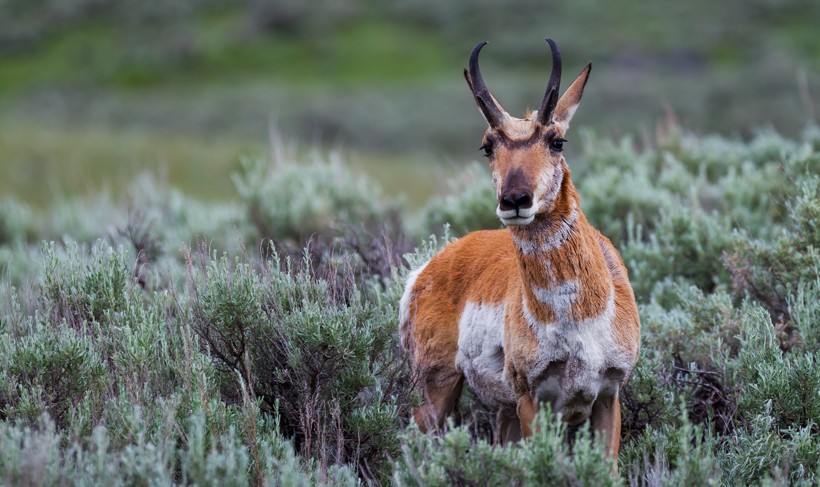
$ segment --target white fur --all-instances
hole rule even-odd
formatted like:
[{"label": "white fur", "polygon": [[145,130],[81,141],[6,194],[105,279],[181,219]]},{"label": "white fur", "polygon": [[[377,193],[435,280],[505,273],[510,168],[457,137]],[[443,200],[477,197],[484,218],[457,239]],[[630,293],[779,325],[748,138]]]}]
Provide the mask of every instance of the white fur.
[{"label": "white fur", "polygon": [[484,404],[491,407],[498,407],[504,405],[513,405],[517,402],[514,391],[504,377],[504,329],[505,305],[493,305],[471,302],[467,302],[459,320],[458,352],[456,358],[456,365],[461,370],[470,386]]},{"label": "white fur", "polygon": [[[551,178],[547,178],[543,173],[539,179],[535,193],[541,201],[540,206],[551,209],[558,195],[563,182],[564,170],[562,165],[557,165],[554,170]],[[545,195],[542,197],[537,195]]]},{"label": "white fur", "polygon": [[554,120],[557,125],[561,126],[565,133],[569,128],[571,119],[572,119],[579,105],[580,104],[575,104],[568,107],[565,116],[562,118]]},{"label": "white fur", "polygon": [[579,293],[579,282],[574,280],[562,283],[551,289],[546,289],[535,286],[532,289],[539,301],[551,307],[558,317],[567,317]]},{"label": "white fur", "polygon": [[416,346],[409,346],[411,338],[410,319],[409,305],[412,297],[416,281],[419,275],[425,269],[429,261],[409,273],[406,282],[405,289],[399,304],[399,316],[400,336],[405,349],[410,350],[416,350]]},{"label": "white fur", "polygon": [[514,234],[512,234],[512,238],[517,247],[526,255],[531,255],[539,251],[539,247],[536,243],[532,241],[527,239],[521,238]]},{"label": "white fur", "polygon": [[538,205],[536,204],[529,208],[516,210],[508,210],[504,211],[497,207],[496,211],[497,215],[501,220],[504,225],[508,226],[525,225],[532,222],[538,209]]},{"label": "white fur", "polygon": [[[557,308],[565,307],[564,298],[554,295],[543,297],[557,305],[556,311],[557,319],[554,323],[542,323],[532,314],[529,304],[524,297],[523,308],[525,320],[535,332],[538,344],[537,357],[532,368],[527,373],[531,383],[537,391],[539,385],[534,383],[553,362],[564,362],[567,372],[556,381],[552,379],[548,380],[551,393],[555,396],[554,410],[560,411],[575,394],[582,391],[594,398],[600,395],[611,395],[617,392],[619,384],[615,380],[604,377],[602,372],[612,366],[628,372],[633,364],[631,357],[616,344],[612,327],[615,313],[614,287],[611,286],[605,309],[597,316],[576,322],[572,320],[568,312],[558,312]],[[566,289],[577,288],[577,283],[566,283]],[[580,411],[583,415],[588,416],[591,402],[584,411]],[[574,411],[562,411],[566,414]]]},{"label": "white fur", "polygon": [[542,242],[522,238],[516,235],[512,235],[514,242],[525,255],[530,255],[548,252],[562,246],[570,236],[573,226],[578,219],[579,213],[576,205],[573,201],[572,209],[568,218],[562,222],[558,229],[551,234]]}]

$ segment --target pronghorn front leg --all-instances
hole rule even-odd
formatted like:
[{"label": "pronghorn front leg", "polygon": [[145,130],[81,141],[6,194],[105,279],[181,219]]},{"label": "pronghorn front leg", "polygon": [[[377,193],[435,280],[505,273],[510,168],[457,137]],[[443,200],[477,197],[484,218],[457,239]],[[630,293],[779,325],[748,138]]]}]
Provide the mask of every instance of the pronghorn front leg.
[{"label": "pronghorn front leg", "polygon": [[522,435],[525,439],[531,436],[533,431],[533,424],[537,411],[537,403],[530,395],[526,394],[519,397],[517,407],[517,413],[520,423]]},{"label": "pronghorn front leg", "polygon": [[621,423],[620,406],[617,394],[608,398],[599,398],[593,405],[591,416],[591,425],[596,435],[603,435],[605,443],[606,453],[617,462],[620,441]]},{"label": "pronghorn front leg", "polygon": [[427,378],[423,387],[424,403],[414,410],[414,419],[419,428],[423,432],[442,429],[447,416],[451,413],[457,404],[463,388],[464,376],[456,371],[444,377],[437,375]]},{"label": "pronghorn front leg", "polygon": [[502,407],[497,414],[497,429],[496,442],[503,445],[509,442],[519,441],[522,437],[522,432],[519,420],[516,414],[512,411]]}]

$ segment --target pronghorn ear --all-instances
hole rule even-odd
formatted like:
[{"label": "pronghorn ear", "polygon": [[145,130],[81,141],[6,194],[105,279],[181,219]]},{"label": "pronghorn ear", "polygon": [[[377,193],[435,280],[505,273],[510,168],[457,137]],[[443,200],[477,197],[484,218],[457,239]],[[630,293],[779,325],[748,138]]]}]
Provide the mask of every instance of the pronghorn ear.
[{"label": "pronghorn ear", "polygon": [[553,122],[561,127],[565,132],[568,130],[570,122],[581,100],[584,88],[591,70],[591,63],[584,68],[580,74],[563,95],[558,102],[553,117]]}]

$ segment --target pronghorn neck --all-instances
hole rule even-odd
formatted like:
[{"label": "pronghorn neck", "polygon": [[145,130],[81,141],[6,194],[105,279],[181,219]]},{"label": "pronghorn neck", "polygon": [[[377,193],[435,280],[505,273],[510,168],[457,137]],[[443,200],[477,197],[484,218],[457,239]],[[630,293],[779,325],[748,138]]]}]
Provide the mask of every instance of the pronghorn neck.
[{"label": "pronghorn neck", "polygon": [[601,278],[600,266],[605,268],[603,253],[598,246],[590,246],[587,236],[589,226],[580,206],[580,201],[567,169],[555,197],[552,210],[538,215],[530,225],[510,228],[517,250],[517,256],[523,285],[524,313],[531,323],[549,324],[559,322],[580,322],[605,311],[611,294],[611,280]]},{"label": "pronghorn neck", "polygon": [[571,179],[569,169],[562,165],[556,174],[555,189],[549,193],[545,199],[547,204],[552,206],[551,210],[537,214],[533,222],[525,226],[510,227],[511,233],[519,251],[519,255],[531,256],[531,255],[559,253],[564,252],[563,247],[567,245],[587,222],[581,211],[579,198]]}]

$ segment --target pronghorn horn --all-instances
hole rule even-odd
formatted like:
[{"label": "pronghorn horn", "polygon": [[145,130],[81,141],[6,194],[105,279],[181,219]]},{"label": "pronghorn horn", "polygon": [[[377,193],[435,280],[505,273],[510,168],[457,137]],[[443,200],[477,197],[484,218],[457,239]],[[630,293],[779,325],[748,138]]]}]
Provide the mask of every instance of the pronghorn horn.
[{"label": "pronghorn horn", "polygon": [[469,77],[468,81],[477,103],[485,118],[492,128],[497,128],[502,125],[504,118],[504,112],[490,93],[485,84],[479,68],[478,58],[480,51],[488,42],[484,41],[477,44],[472,51],[469,60]]},{"label": "pronghorn horn", "polygon": [[550,77],[542,104],[538,114],[538,122],[542,125],[547,125],[552,121],[553,113],[558,101],[562,68],[561,56],[556,44],[551,38],[545,39],[551,48],[552,60],[552,68]]}]

